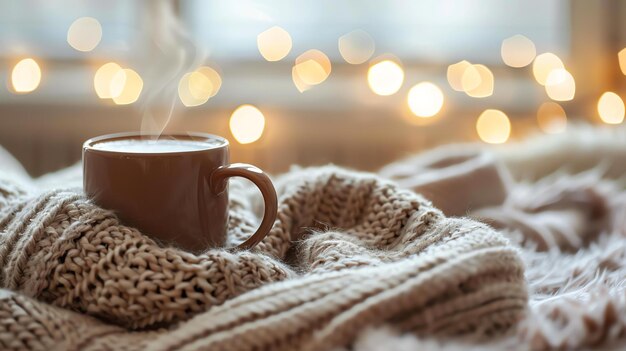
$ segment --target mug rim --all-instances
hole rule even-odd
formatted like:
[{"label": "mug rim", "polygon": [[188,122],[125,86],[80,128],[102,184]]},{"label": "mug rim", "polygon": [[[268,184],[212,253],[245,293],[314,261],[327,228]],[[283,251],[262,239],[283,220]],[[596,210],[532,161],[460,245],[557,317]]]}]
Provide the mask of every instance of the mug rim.
[{"label": "mug rim", "polygon": [[[83,151],[95,152],[105,154],[124,154],[146,156],[153,156],[176,155],[194,153],[199,153],[222,148],[228,147],[229,143],[227,139],[218,135],[200,132],[183,132],[161,133],[121,132],[97,136],[89,139],[83,143]],[[220,143],[216,145],[211,145],[198,149],[179,151],[157,152],[132,152],[121,150],[107,150],[95,148],[95,145],[101,142],[136,138],[160,138],[165,137],[183,138],[187,140],[198,140],[194,138],[200,138],[204,140],[218,140]]]}]

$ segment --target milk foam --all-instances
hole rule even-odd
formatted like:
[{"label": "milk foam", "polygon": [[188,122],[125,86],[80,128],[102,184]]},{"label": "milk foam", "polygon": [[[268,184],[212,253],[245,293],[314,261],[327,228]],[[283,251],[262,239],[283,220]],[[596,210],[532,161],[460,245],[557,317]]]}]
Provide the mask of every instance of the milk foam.
[{"label": "milk foam", "polygon": [[119,152],[140,153],[160,153],[177,152],[194,151],[208,149],[221,145],[223,143],[218,140],[205,140],[201,141],[189,140],[176,140],[170,139],[148,140],[127,139],[123,140],[105,141],[94,144],[92,148],[99,150]]}]

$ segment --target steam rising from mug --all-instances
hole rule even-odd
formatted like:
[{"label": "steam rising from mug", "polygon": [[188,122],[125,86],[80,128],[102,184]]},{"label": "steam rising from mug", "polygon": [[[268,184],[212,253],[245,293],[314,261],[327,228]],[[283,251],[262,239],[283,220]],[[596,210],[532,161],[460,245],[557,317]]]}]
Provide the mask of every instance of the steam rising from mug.
[{"label": "steam rising from mug", "polygon": [[174,115],[177,103],[177,87],[179,79],[186,73],[198,67],[208,56],[208,52],[202,48],[197,47],[191,39],[189,34],[174,13],[173,2],[168,0],[156,0],[147,4],[148,13],[144,16],[146,28],[145,32],[150,33],[150,56],[145,58],[148,70],[145,76],[145,85],[143,105],[143,114],[140,131],[142,135],[151,134],[161,135]]}]

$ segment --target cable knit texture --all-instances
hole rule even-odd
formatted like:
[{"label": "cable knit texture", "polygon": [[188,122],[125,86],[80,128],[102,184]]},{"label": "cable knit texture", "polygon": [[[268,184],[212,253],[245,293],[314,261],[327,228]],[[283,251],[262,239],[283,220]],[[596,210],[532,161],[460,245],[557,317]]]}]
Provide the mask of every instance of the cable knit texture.
[{"label": "cable knit texture", "polygon": [[[320,350],[348,344],[365,327],[387,323],[416,334],[489,336],[501,332],[518,321],[526,310],[527,295],[523,268],[517,252],[498,232],[483,224],[464,218],[447,218],[422,197],[371,174],[359,173],[330,166],[292,171],[276,180],[279,203],[278,217],[269,235],[253,250],[232,252],[215,248],[197,256],[173,247],[162,247],[135,229],[122,225],[112,212],[96,207],[77,189],[38,191],[21,187],[15,175],[0,179],[0,285],[7,290],[0,290],[0,349],[161,350],[185,349],[238,350]],[[253,189],[234,181],[231,185],[229,245],[239,243],[256,228],[260,207]]]}]

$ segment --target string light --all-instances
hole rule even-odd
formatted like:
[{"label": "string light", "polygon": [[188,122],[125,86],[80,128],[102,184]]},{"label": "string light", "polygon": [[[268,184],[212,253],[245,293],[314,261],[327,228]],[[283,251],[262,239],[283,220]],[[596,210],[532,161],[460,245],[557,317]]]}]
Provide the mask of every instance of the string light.
[{"label": "string light", "polygon": [[478,135],[483,142],[494,144],[498,144],[506,142],[510,136],[511,126],[508,116],[503,111],[492,109],[488,109],[481,114],[477,120],[476,124],[476,128]]},{"label": "string light", "polygon": [[[104,99],[108,99],[114,97],[111,93],[111,83],[115,74],[123,70],[118,64],[113,62],[109,62],[101,66],[96,72],[94,76],[94,88],[99,98]],[[120,88],[116,88],[119,92]]]},{"label": "string light", "polygon": [[616,93],[612,92],[605,92],[600,98],[598,102],[597,109],[600,117],[603,122],[607,124],[621,124],[624,120],[625,110],[625,106],[623,101]]},{"label": "string light", "polygon": [[463,87],[462,79],[465,72],[468,68],[472,66],[470,62],[464,60],[448,66],[447,73],[447,79],[449,84],[453,90],[458,91],[466,91]]},{"label": "string light", "polygon": [[558,68],[551,71],[548,76],[546,80],[545,87],[547,93],[550,98],[556,101],[568,101],[573,99],[575,94],[575,82],[573,76],[566,70],[562,68]]},{"label": "string light", "polygon": [[247,104],[240,106],[232,113],[229,124],[231,132],[237,141],[242,144],[248,144],[257,141],[262,135],[265,125],[265,118],[263,114],[259,109],[252,105]]},{"label": "string light", "polygon": [[375,43],[371,36],[366,32],[362,30],[355,30],[339,38],[338,43],[339,52],[346,62],[353,64],[360,64],[366,62],[373,54],[375,50]]},{"label": "string light", "polygon": [[292,47],[292,39],[288,32],[279,26],[274,26],[261,33],[257,37],[257,44],[260,54],[268,61],[279,61],[288,55]]},{"label": "string light", "polygon": [[384,60],[369,67],[368,74],[368,83],[371,90],[375,93],[382,96],[387,96],[395,94],[402,86],[404,79],[404,72],[401,66],[397,63],[391,60]]},{"label": "string light", "polygon": [[[575,80],[558,56],[552,53],[544,53],[537,56],[534,42],[522,35],[516,35],[502,41],[501,55],[505,64],[511,67],[524,67],[533,62],[533,75],[538,83],[545,86],[546,94],[554,101],[569,101],[575,97]],[[99,98],[112,98],[117,105],[134,103],[140,96],[143,86],[143,81],[138,73],[130,69],[122,69],[117,63],[109,62],[98,69],[94,77],[94,88]],[[468,96],[481,98],[493,95],[494,77],[488,67],[463,60],[447,67],[447,80],[453,90],[466,92]],[[185,74],[178,84],[179,97],[185,106],[196,106],[204,103],[218,92],[222,84],[220,75],[210,67],[202,67],[195,71]],[[331,72],[331,62],[325,54],[318,50],[309,50],[298,57],[292,69],[292,78],[297,89],[302,92],[326,80]],[[265,118],[259,109],[251,105],[242,105],[233,112],[230,119],[230,128],[236,140],[243,144],[254,142],[261,137],[265,124]],[[376,94],[386,96],[395,94],[401,87],[404,81],[404,69],[392,60],[384,60],[370,66],[367,75],[369,87]],[[407,94],[407,104],[415,116],[427,118],[436,115],[443,108],[444,97],[440,88],[431,82],[422,82],[412,87]],[[488,143],[504,143],[510,138],[511,126],[508,116],[502,111],[490,109],[484,111],[476,121],[476,129],[480,139]],[[101,24],[95,19],[90,17],[82,17],[73,22],[67,32],[67,42],[77,51],[91,51],[100,43],[102,34]],[[350,64],[359,64],[368,60],[375,51],[375,44],[370,35],[361,30],[356,30],[339,38],[338,45],[341,56]],[[257,35],[258,52],[268,61],[278,61],[287,56],[293,46],[289,33],[277,25]],[[11,81],[15,92],[22,93],[32,92],[39,86],[41,79],[41,69],[35,60],[29,58],[19,61],[12,70]],[[553,101],[541,105],[537,112],[537,121],[541,131],[551,134],[564,132],[567,125],[567,117],[562,107]],[[601,120],[609,125],[623,123],[625,112],[624,101],[615,92],[605,92],[598,101],[597,108]],[[618,53],[620,68],[626,76],[626,47]]]},{"label": "string light", "polygon": [[431,82],[422,82],[410,88],[407,99],[410,110],[418,117],[429,118],[440,112],[444,102],[444,96],[440,88]]},{"label": "string light", "polygon": [[541,85],[545,85],[549,74],[556,69],[564,69],[564,65],[559,57],[552,53],[543,53],[536,57],[533,63],[533,74],[537,82]]},{"label": "string light", "polygon": [[548,134],[556,134],[561,133],[565,131],[567,126],[567,118],[566,114],[564,110],[558,103],[552,102],[544,102],[539,108],[537,112],[537,121],[540,129],[544,132]]},{"label": "string light", "polygon": [[143,87],[143,81],[138,73],[131,69],[122,69],[113,76],[110,86],[110,91],[113,101],[118,105],[124,105],[134,103],[139,97]]},{"label": "string light", "polygon": [[331,71],[331,63],[327,56],[323,52],[313,49],[307,51],[296,58],[296,63],[294,67],[299,80],[310,86],[319,84],[327,79]]},{"label": "string light", "polygon": [[468,96],[478,98],[482,98],[490,96],[493,94],[494,86],[494,77],[492,72],[484,65],[476,64],[468,67],[463,74],[462,81],[462,85],[463,89]]},{"label": "string light", "polygon": [[623,74],[626,75],[626,48],[624,48],[618,53],[618,57],[620,68]]},{"label": "string light", "polygon": [[102,36],[102,27],[97,19],[90,17],[81,17],[74,21],[70,26],[67,33],[67,41],[71,47],[82,52],[88,52],[93,50],[100,43]]},{"label": "string light", "polygon": [[515,35],[508,38],[503,41],[501,47],[501,56],[505,64],[511,67],[518,68],[527,66],[533,61],[536,55],[536,49],[534,43],[528,38],[522,35]]}]

